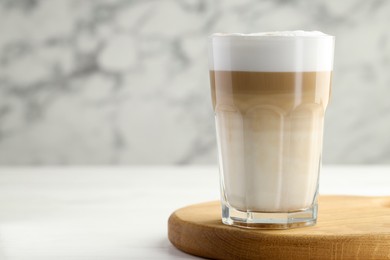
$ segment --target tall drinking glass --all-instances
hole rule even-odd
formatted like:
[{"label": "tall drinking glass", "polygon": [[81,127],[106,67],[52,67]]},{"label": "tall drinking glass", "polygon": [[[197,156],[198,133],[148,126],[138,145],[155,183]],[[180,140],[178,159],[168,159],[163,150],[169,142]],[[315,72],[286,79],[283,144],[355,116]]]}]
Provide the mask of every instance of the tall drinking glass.
[{"label": "tall drinking glass", "polygon": [[222,220],[225,224],[251,228],[274,228],[279,229],[315,225],[317,217],[317,201],[322,148],[324,115],[329,101],[333,66],[334,37],[318,32],[291,31],[285,32],[246,34],[213,34],[210,38],[210,75],[212,99],[215,115],[219,156],[222,212]]}]

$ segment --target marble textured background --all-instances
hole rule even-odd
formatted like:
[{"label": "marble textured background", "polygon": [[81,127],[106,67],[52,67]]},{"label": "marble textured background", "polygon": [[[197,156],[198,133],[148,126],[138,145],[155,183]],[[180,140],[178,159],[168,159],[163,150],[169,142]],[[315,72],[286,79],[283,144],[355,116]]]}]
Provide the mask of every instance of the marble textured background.
[{"label": "marble textured background", "polygon": [[380,0],[325,0],[315,1],[293,0],[266,1],[246,0],[242,1],[180,0],[176,1],[130,0],[83,0],[0,0],[0,164],[176,164],[217,163],[213,115],[210,98],[207,65],[206,36],[213,32],[247,32],[297,29],[312,30],[317,29],[336,36],[336,54],[332,101],[327,112],[323,157],[325,163],[390,163],[390,1]]}]

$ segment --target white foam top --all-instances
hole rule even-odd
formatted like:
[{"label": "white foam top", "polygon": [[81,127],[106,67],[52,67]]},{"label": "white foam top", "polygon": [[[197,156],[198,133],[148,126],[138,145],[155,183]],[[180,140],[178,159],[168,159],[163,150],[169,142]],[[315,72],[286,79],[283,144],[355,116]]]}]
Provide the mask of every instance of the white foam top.
[{"label": "white foam top", "polygon": [[333,68],[334,37],[318,31],[284,31],[280,32],[269,32],[245,34],[233,33],[218,33],[211,35],[210,54],[210,70],[216,70],[252,71],[275,72],[315,71],[331,71]]}]

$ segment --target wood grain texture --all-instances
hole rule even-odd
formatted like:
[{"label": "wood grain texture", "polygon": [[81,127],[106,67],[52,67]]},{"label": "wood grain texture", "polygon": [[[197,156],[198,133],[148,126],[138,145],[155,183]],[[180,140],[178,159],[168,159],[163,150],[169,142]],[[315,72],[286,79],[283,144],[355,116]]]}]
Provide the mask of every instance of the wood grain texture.
[{"label": "wood grain texture", "polygon": [[319,202],[319,214],[317,226],[286,230],[251,230],[228,226],[221,224],[220,202],[211,202],[189,206],[175,211],[170,217],[168,223],[168,237],[172,244],[182,251],[199,256],[216,259],[390,259],[390,197],[326,196],[321,196]]}]

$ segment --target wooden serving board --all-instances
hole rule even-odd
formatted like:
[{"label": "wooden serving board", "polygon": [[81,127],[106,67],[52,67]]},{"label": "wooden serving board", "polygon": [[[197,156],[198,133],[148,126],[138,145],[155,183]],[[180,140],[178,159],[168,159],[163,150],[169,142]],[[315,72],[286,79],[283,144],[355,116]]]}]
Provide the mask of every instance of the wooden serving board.
[{"label": "wooden serving board", "polygon": [[246,229],[224,225],[221,221],[221,211],[219,202],[211,202],[189,206],[175,211],[170,217],[168,223],[168,237],[172,244],[179,249],[190,254],[215,259],[361,259],[390,259],[390,197],[323,196],[322,196],[319,200],[319,216],[316,226],[285,230],[260,230]]}]

